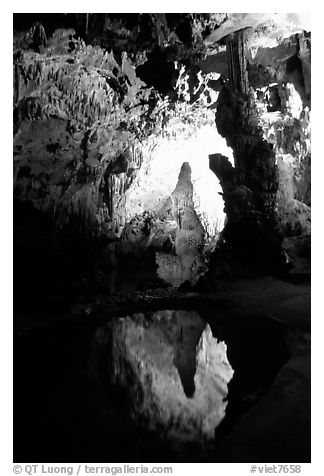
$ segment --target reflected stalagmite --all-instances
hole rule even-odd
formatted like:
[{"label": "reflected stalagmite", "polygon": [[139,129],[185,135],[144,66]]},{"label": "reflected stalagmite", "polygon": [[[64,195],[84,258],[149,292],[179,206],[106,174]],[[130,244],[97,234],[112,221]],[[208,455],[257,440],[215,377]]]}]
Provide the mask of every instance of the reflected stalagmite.
[{"label": "reflected stalagmite", "polygon": [[110,369],[107,376],[113,384],[125,388],[131,402],[130,412],[134,420],[149,430],[157,431],[161,437],[165,437],[177,444],[189,442],[195,442],[198,446],[213,438],[215,429],[225,416],[227,389],[227,385],[234,373],[227,359],[225,343],[213,338],[210,327],[199,316],[196,312],[182,311],[160,311],[153,314],[149,320],[140,314],[119,319],[106,332],[110,333],[111,348],[106,348],[107,353],[106,358]]}]

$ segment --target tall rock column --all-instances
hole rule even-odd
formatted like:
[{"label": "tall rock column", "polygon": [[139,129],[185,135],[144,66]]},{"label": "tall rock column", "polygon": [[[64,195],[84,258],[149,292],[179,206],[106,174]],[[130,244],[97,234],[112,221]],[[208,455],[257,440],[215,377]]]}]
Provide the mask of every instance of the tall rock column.
[{"label": "tall rock column", "polygon": [[204,242],[205,231],[194,208],[193,195],[193,185],[191,179],[191,168],[188,162],[184,162],[181,167],[176,187],[172,194],[167,198],[159,212],[160,217],[164,219],[176,223],[176,228],[174,238],[174,253],[156,253],[156,261],[158,265],[158,276],[173,285],[178,286],[188,279],[193,285],[205,268],[202,253]]},{"label": "tall rock column", "polygon": [[261,272],[275,272],[281,265],[281,238],[276,226],[277,222],[276,211],[276,198],[278,187],[277,169],[273,147],[263,139],[263,132],[260,126],[253,91],[249,84],[247,70],[247,61],[245,51],[244,30],[228,36],[227,45],[228,68],[230,77],[229,81],[223,88],[219,96],[216,117],[216,123],[219,133],[226,138],[228,145],[232,147],[235,167],[231,166],[226,157],[217,154],[210,156],[210,168],[218,177],[223,188],[223,195],[227,220],[223,234],[225,241],[233,249],[233,258],[241,265],[253,268]]}]

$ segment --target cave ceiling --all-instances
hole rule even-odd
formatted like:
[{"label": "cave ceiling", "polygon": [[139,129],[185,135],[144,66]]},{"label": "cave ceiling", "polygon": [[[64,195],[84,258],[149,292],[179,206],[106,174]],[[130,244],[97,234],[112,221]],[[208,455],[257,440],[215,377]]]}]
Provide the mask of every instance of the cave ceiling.
[{"label": "cave ceiling", "polygon": [[298,53],[299,47],[298,36],[304,32],[310,32],[310,22],[307,14],[289,13],[157,13],[87,14],[83,13],[67,14],[14,14],[14,46],[27,50],[31,45],[31,41],[24,34],[38,21],[43,24],[48,38],[57,29],[74,29],[76,37],[84,38],[86,43],[113,51],[117,61],[125,51],[136,65],[138,74],[147,84],[152,85],[165,94],[170,93],[174,79],[174,61],[179,61],[187,67],[198,68],[205,72],[216,72],[226,77],[227,73],[226,56],[226,41],[229,36],[239,31],[245,30],[245,40],[250,64],[257,64],[263,67],[271,66],[277,68],[279,64]]}]

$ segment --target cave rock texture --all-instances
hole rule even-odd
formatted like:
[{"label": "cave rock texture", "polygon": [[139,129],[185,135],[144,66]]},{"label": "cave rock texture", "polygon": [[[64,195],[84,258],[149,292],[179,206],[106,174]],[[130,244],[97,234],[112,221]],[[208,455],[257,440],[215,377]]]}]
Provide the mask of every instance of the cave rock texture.
[{"label": "cave rock texture", "polygon": [[[213,240],[229,254],[235,269],[250,269],[263,273],[280,273],[293,266],[301,273],[309,268],[311,195],[310,190],[311,153],[310,146],[311,92],[311,36],[307,17],[300,14],[188,14],[18,14],[14,15],[14,85],[13,98],[14,120],[14,194],[17,220],[15,239],[21,251],[21,283],[26,282],[23,269],[33,266],[33,281],[41,283],[45,274],[56,276],[55,262],[62,262],[82,280],[103,281],[97,275],[119,265],[121,261],[149,262],[165,279],[176,274],[175,285],[189,279],[193,283],[204,269],[203,247]],[[155,190],[143,190],[137,179],[144,167],[150,173],[150,161],[164,140],[189,140],[206,125],[215,127],[215,142],[209,151],[210,168],[221,185],[226,217],[224,230],[214,232],[194,198],[195,182],[190,176],[190,165],[184,156],[181,166],[152,206]],[[52,261],[54,269],[46,270],[35,254],[34,241],[39,243],[44,259]],[[233,159],[225,153],[219,142],[225,139],[233,154]],[[28,215],[28,231],[21,226],[20,217]],[[96,263],[96,271],[90,275],[89,262]],[[168,173],[161,164],[161,176]]]},{"label": "cave rock texture", "polygon": [[308,14],[286,13],[16,13],[13,19],[13,121],[15,416],[15,461],[184,462],[243,462],[310,462],[310,366],[311,148],[311,32]]},{"label": "cave rock texture", "polygon": [[195,210],[193,200],[193,186],[191,180],[191,167],[186,161],[181,168],[176,187],[164,205],[161,211],[161,215],[170,218],[172,222],[176,224],[175,232],[173,239],[171,233],[169,240],[174,250],[174,254],[160,253],[157,256],[157,262],[159,266],[158,272],[159,276],[167,281],[173,281],[178,280],[178,284],[187,280],[192,281],[199,273],[203,268],[202,252],[204,243],[204,230]]}]

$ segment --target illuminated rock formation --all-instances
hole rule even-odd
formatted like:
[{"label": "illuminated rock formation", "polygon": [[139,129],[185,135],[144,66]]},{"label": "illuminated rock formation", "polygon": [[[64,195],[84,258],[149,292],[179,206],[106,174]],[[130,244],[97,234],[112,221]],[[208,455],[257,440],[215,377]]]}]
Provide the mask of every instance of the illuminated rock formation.
[{"label": "illuminated rock formation", "polygon": [[159,213],[168,220],[172,221],[176,224],[176,228],[170,238],[173,244],[173,253],[169,254],[164,254],[158,253],[157,257],[158,271],[159,276],[167,281],[179,284],[187,280],[196,280],[204,268],[202,257],[202,253],[205,236],[205,231],[198,217],[194,207],[193,196],[193,185],[191,181],[191,169],[189,164],[185,161],[182,165],[179,175],[177,184],[175,189],[165,203]]},{"label": "illuminated rock formation", "polygon": [[[33,24],[32,17],[16,16],[14,40],[14,196],[20,207],[28,203],[49,219],[57,232],[67,233],[70,241],[84,243],[76,261],[80,261],[85,250],[92,248],[105,271],[118,264],[119,256],[145,261],[147,255],[151,264],[157,251],[159,268],[169,269],[176,285],[187,279],[193,282],[204,268],[199,256],[203,240],[196,235],[189,251],[193,231],[188,229],[198,216],[209,245],[215,245],[223,229],[225,218],[219,193],[222,180],[226,222],[222,238],[233,252],[233,261],[262,273],[281,273],[290,258],[298,262],[301,248],[309,249],[310,223],[310,76],[311,42],[307,18],[297,14],[189,14],[78,14],[36,15]],[[169,223],[159,217],[162,205],[175,188],[179,170],[183,162],[189,162],[192,172],[192,198],[181,227],[175,216]],[[225,167],[219,154],[228,158],[232,169],[224,184],[223,172],[208,175],[208,157],[216,154],[218,165],[211,165],[213,170]],[[176,151],[190,149],[191,144],[197,158],[187,158]],[[199,144],[206,141],[203,150],[199,151]],[[211,141],[213,127],[215,132],[215,142]],[[61,252],[70,255],[70,248]]]}]

